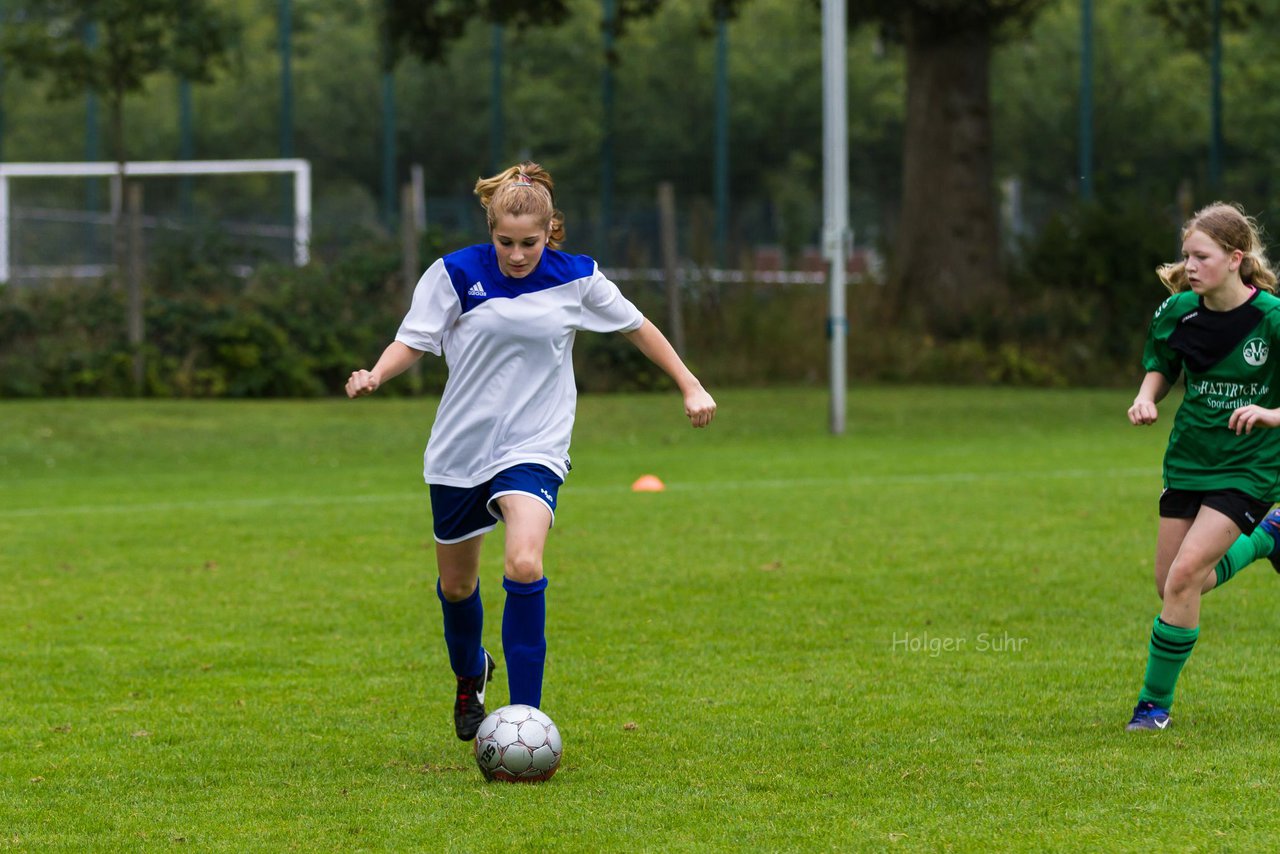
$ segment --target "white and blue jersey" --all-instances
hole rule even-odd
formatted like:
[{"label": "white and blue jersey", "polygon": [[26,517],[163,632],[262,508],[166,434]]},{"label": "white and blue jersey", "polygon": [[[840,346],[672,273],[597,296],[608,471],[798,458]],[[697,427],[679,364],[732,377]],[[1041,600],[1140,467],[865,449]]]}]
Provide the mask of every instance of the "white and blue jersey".
[{"label": "white and blue jersey", "polygon": [[410,309],[395,338],[412,349],[445,356],[449,374],[424,456],[424,479],[429,483],[468,488],[483,483],[499,471],[523,463],[540,463],[565,478],[569,465],[569,447],[576,406],[576,389],[572,361],[572,346],[577,330],[597,332],[633,331],[643,325],[644,317],[589,257],[545,249],[537,268],[521,279],[502,274],[493,244],[481,244],[450,253],[432,264],[417,283]]}]

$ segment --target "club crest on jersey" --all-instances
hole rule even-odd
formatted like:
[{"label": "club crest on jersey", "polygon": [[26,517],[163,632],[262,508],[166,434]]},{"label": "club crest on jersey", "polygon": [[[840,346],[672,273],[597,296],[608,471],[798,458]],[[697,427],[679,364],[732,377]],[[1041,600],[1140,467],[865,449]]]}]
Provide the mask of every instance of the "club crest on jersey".
[{"label": "club crest on jersey", "polygon": [[1253,338],[1245,342],[1241,349],[1242,356],[1248,365],[1255,367],[1261,366],[1267,362],[1269,355],[1269,346],[1265,339],[1261,338]]},{"label": "club crest on jersey", "polygon": [[467,293],[468,296],[478,298],[486,298],[487,294],[482,285],[478,280],[470,288]]}]

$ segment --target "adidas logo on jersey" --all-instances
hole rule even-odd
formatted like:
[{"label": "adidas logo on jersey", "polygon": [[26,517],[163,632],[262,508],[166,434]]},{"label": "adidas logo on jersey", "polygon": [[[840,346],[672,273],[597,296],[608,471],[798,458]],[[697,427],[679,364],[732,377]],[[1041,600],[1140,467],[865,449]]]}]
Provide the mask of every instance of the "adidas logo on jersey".
[{"label": "adidas logo on jersey", "polygon": [[468,291],[468,296],[477,297],[487,297],[487,294],[481,283],[478,281],[472,285]]}]

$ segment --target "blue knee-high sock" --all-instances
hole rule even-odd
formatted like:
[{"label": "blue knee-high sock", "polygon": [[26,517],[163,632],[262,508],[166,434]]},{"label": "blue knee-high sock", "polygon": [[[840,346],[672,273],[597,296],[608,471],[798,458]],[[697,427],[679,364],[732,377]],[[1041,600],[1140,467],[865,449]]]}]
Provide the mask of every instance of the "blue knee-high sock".
[{"label": "blue knee-high sock", "polygon": [[545,589],[548,581],[545,577],[534,582],[523,583],[504,578],[503,585],[507,593],[503,617],[502,634],[505,660],[507,667],[510,703],[540,707],[543,675],[546,652],[545,623]]},{"label": "blue knee-high sock", "polygon": [[483,609],[478,582],[472,595],[465,599],[455,602],[448,601],[443,594],[438,580],[437,593],[442,605],[444,634],[452,669],[457,676],[469,677],[479,675],[484,667],[481,642],[483,623]]}]

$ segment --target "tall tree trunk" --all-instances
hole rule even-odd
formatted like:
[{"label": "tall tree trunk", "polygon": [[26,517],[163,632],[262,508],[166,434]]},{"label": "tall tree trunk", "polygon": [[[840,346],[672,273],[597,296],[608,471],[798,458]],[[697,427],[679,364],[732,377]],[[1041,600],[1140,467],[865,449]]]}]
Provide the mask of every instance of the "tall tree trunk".
[{"label": "tall tree trunk", "polygon": [[908,318],[945,337],[971,332],[977,314],[994,308],[1005,289],[999,254],[998,208],[994,182],[989,77],[992,36],[989,22],[957,29],[928,25],[925,14],[909,14],[906,29],[907,57],[907,109],[904,150],[903,201],[894,265],[896,290]]}]

